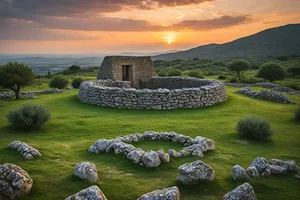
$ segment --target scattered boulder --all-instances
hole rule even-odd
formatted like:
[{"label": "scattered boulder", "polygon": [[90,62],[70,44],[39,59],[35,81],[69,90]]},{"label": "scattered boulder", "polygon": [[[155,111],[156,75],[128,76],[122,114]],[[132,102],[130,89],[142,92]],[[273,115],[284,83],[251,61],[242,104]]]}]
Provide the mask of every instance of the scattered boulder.
[{"label": "scattered boulder", "polygon": [[170,162],[170,158],[169,154],[164,152],[165,151],[161,149],[157,151],[157,153],[159,157],[159,159],[160,159],[162,163],[166,163]]},{"label": "scattered boulder", "polygon": [[286,168],[287,171],[292,172],[297,172],[298,168],[298,167],[295,161],[290,161],[292,160],[287,161],[283,161],[278,159],[271,159],[269,163],[270,165],[274,165],[279,166]]},{"label": "scattered boulder", "polygon": [[98,186],[92,186],[90,187],[80,191],[77,193],[73,195],[66,198],[65,200],[107,200],[107,199],[104,194],[100,189]]},{"label": "scattered boulder", "polygon": [[235,188],[235,189],[228,193],[223,196],[222,200],[257,200],[256,195],[255,195],[253,187],[248,183],[247,182],[243,184]]},{"label": "scattered boulder", "polygon": [[99,180],[98,173],[97,175],[97,170],[95,164],[94,164],[90,162],[81,162],[77,164],[74,169],[74,175],[82,179],[89,181],[91,183],[97,183]]},{"label": "scattered boulder", "polygon": [[131,160],[136,164],[137,164],[141,163],[142,157],[144,154],[145,153],[142,149],[138,148],[136,149],[135,149],[128,153],[127,156],[128,159]]},{"label": "scattered boulder", "polygon": [[33,158],[42,156],[42,154],[36,149],[23,142],[17,141],[15,141],[9,144],[9,148],[17,150],[22,156],[23,158],[28,159],[33,159]]},{"label": "scattered boulder", "polygon": [[246,172],[249,177],[254,178],[260,178],[260,175],[256,167],[255,166],[251,166],[247,168]]},{"label": "scattered boulder", "polygon": [[285,167],[274,165],[270,165],[270,168],[271,174],[281,174],[287,172],[287,169]]},{"label": "scattered boulder", "polygon": [[198,160],[191,163],[187,163],[182,165],[178,168],[179,173],[178,178],[177,178],[179,182],[186,184],[194,184],[202,180],[204,180],[213,181],[215,173],[212,167],[211,167],[200,160]]},{"label": "scattered boulder", "polygon": [[142,157],[142,161],[146,167],[150,167],[150,168],[159,166],[161,163],[161,159],[160,161],[159,156],[157,152],[150,150],[151,151],[147,151]]},{"label": "scattered boulder", "polygon": [[247,178],[247,174],[244,168],[239,165],[235,165],[232,169],[232,173],[231,174],[234,180],[243,180]]},{"label": "scattered boulder", "polygon": [[20,167],[16,165],[10,163],[6,163],[4,164],[0,164],[0,199],[7,200],[11,200],[16,199],[22,197],[26,195],[30,192],[33,182],[32,178],[29,175],[29,174]]},{"label": "scattered boulder", "polygon": [[180,198],[180,194],[179,190],[175,185],[174,187],[166,188],[162,190],[155,190],[151,192],[145,194],[138,198],[137,200],[179,200]]},{"label": "scattered boulder", "polygon": [[266,170],[269,166],[269,165],[265,158],[261,157],[258,157],[254,159],[250,165],[251,166],[255,166],[259,173],[261,173]]},{"label": "scattered boulder", "polygon": [[91,152],[99,153],[102,152],[106,152],[106,148],[112,143],[112,140],[102,139],[100,140],[99,140],[93,144],[93,145],[89,147],[88,151]]}]

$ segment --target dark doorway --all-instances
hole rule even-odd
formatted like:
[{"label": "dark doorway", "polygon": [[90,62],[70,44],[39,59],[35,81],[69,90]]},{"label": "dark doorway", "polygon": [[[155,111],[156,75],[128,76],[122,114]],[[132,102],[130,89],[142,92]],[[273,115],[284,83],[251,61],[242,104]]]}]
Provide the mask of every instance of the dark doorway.
[{"label": "dark doorway", "polygon": [[125,81],[132,81],[132,66],[130,65],[123,65],[122,68],[122,80]]}]

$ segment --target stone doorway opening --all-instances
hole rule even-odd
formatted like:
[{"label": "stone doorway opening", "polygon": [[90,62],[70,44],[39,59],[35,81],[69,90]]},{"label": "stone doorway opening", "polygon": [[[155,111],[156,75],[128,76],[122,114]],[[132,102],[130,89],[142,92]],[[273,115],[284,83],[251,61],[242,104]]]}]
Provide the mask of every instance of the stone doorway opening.
[{"label": "stone doorway opening", "polygon": [[132,66],[130,65],[122,65],[122,80],[125,81],[132,81]]}]

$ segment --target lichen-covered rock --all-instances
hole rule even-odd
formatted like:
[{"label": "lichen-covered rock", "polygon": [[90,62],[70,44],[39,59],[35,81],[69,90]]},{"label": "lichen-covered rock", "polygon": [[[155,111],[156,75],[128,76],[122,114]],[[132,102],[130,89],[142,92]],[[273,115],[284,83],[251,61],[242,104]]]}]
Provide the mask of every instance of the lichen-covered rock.
[{"label": "lichen-covered rock", "polygon": [[91,187],[84,189],[73,195],[66,198],[65,200],[107,200],[107,199],[103,193],[98,186],[91,186]]},{"label": "lichen-covered rock", "polygon": [[271,159],[269,163],[270,165],[274,165],[279,166],[286,168],[287,171],[293,172],[297,172],[298,168],[298,167],[295,161],[290,161],[292,160],[287,161],[283,161],[278,159]]},{"label": "lichen-covered rock", "polygon": [[269,165],[265,158],[261,157],[258,157],[254,159],[250,165],[251,166],[255,166],[259,173],[261,173],[266,170],[269,166]]},{"label": "lichen-covered rock", "polygon": [[106,148],[112,143],[112,140],[102,139],[99,140],[94,143],[94,144],[89,147],[88,151],[91,152],[99,153],[102,152],[106,152]]},{"label": "lichen-covered rock", "polygon": [[145,194],[138,198],[137,200],[179,200],[180,198],[180,194],[179,190],[175,185],[174,187],[166,188],[162,190],[155,190],[151,192]]},{"label": "lichen-covered rock", "polygon": [[247,182],[243,184],[235,188],[235,189],[228,193],[223,196],[222,200],[257,200],[253,187],[248,183]]},{"label": "lichen-covered rock", "polygon": [[166,163],[170,162],[170,157],[168,153],[165,153],[163,149],[161,149],[157,151],[157,153],[159,157],[159,159],[160,159],[162,163]]},{"label": "lichen-covered rock", "polygon": [[281,174],[287,172],[287,169],[285,167],[274,165],[270,165],[270,170],[271,174]]},{"label": "lichen-covered rock", "polygon": [[256,167],[255,166],[251,166],[247,168],[246,172],[249,177],[254,178],[260,178],[260,175]]},{"label": "lichen-covered rock", "polygon": [[16,150],[26,159],[33,159],[33,158],[42,156],[42,154],[36,149],[23,142],[17,141],[15,141],[9,144],[9,148]]},{"label": "lichen-covered rock", "polygon": [[145,152],[141,149],[140,148],[136,148],[138,149],[135,149],[128,153],[127,156],[128,159],[133,161],[135,164],[139,164],[142,160],[142,156],[143,156]]},{"label": "lichen-covered rock", "polygon": [[29,175],[29,174],[20,167],[16,165],[10,163],[0,164],[0,199],[7,200],[11,200],[19,198],[24,196],[30,192],[33,182],[32,178]]},{"label": "lichen-covered rock", "polygon": [[151,168],[159,166],[161,163],[161,159],[160,161],[159,156],[157,152],[150,150],[151,151],[147,151],[142,157],[142,161],[143,163],[146,167],[150,167]]},{"label": "lichen-covered rock", "polygon": [[179,173],[178,178],[177,178],[179,182],[186,184],[194,184],[202,180],[204,180],[213,181],[215,173],[212,167],[211,167],[200,160],[198,160],[191,163],[187,163],[182,165],[178,168]]},{"label": "lichen-covered rock", "polygon": [[90,162],[81,162],[77,164],[74,169],[74,175],[82,179],[89,181],[91,183],[97,183],[99,180],[98,173],[97,175],[97,170],[95,164],[94,164]]},{"label": "lichen-covered rock", "polygon": [[207,139],[207,149],[210,150],[215,150],[215,144],[213,140],[209,139]]},{"label": "lichen-covered rock", "polygon": [[242,167],[239,165],[235,165],[232,169],[232,170],[231,174],[234,180],[243,180],[247,178],[246,170]]}]

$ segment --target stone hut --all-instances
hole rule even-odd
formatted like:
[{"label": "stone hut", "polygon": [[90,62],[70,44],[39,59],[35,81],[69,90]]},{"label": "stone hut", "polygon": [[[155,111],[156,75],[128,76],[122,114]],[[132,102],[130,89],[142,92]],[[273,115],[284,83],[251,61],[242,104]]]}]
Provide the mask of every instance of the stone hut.
[{"label": "stone hut", "polygon": [[139,88],[140,88],[140,80],[142,79],[146,80],[154,76],[155,74],[153,62],[152,63],[151,57],[147,56],[140,57],[134,56],[106,56],[101,64],[97,79],[107,79],[123,81],[129,81],[132,83],[132,87]]}]

